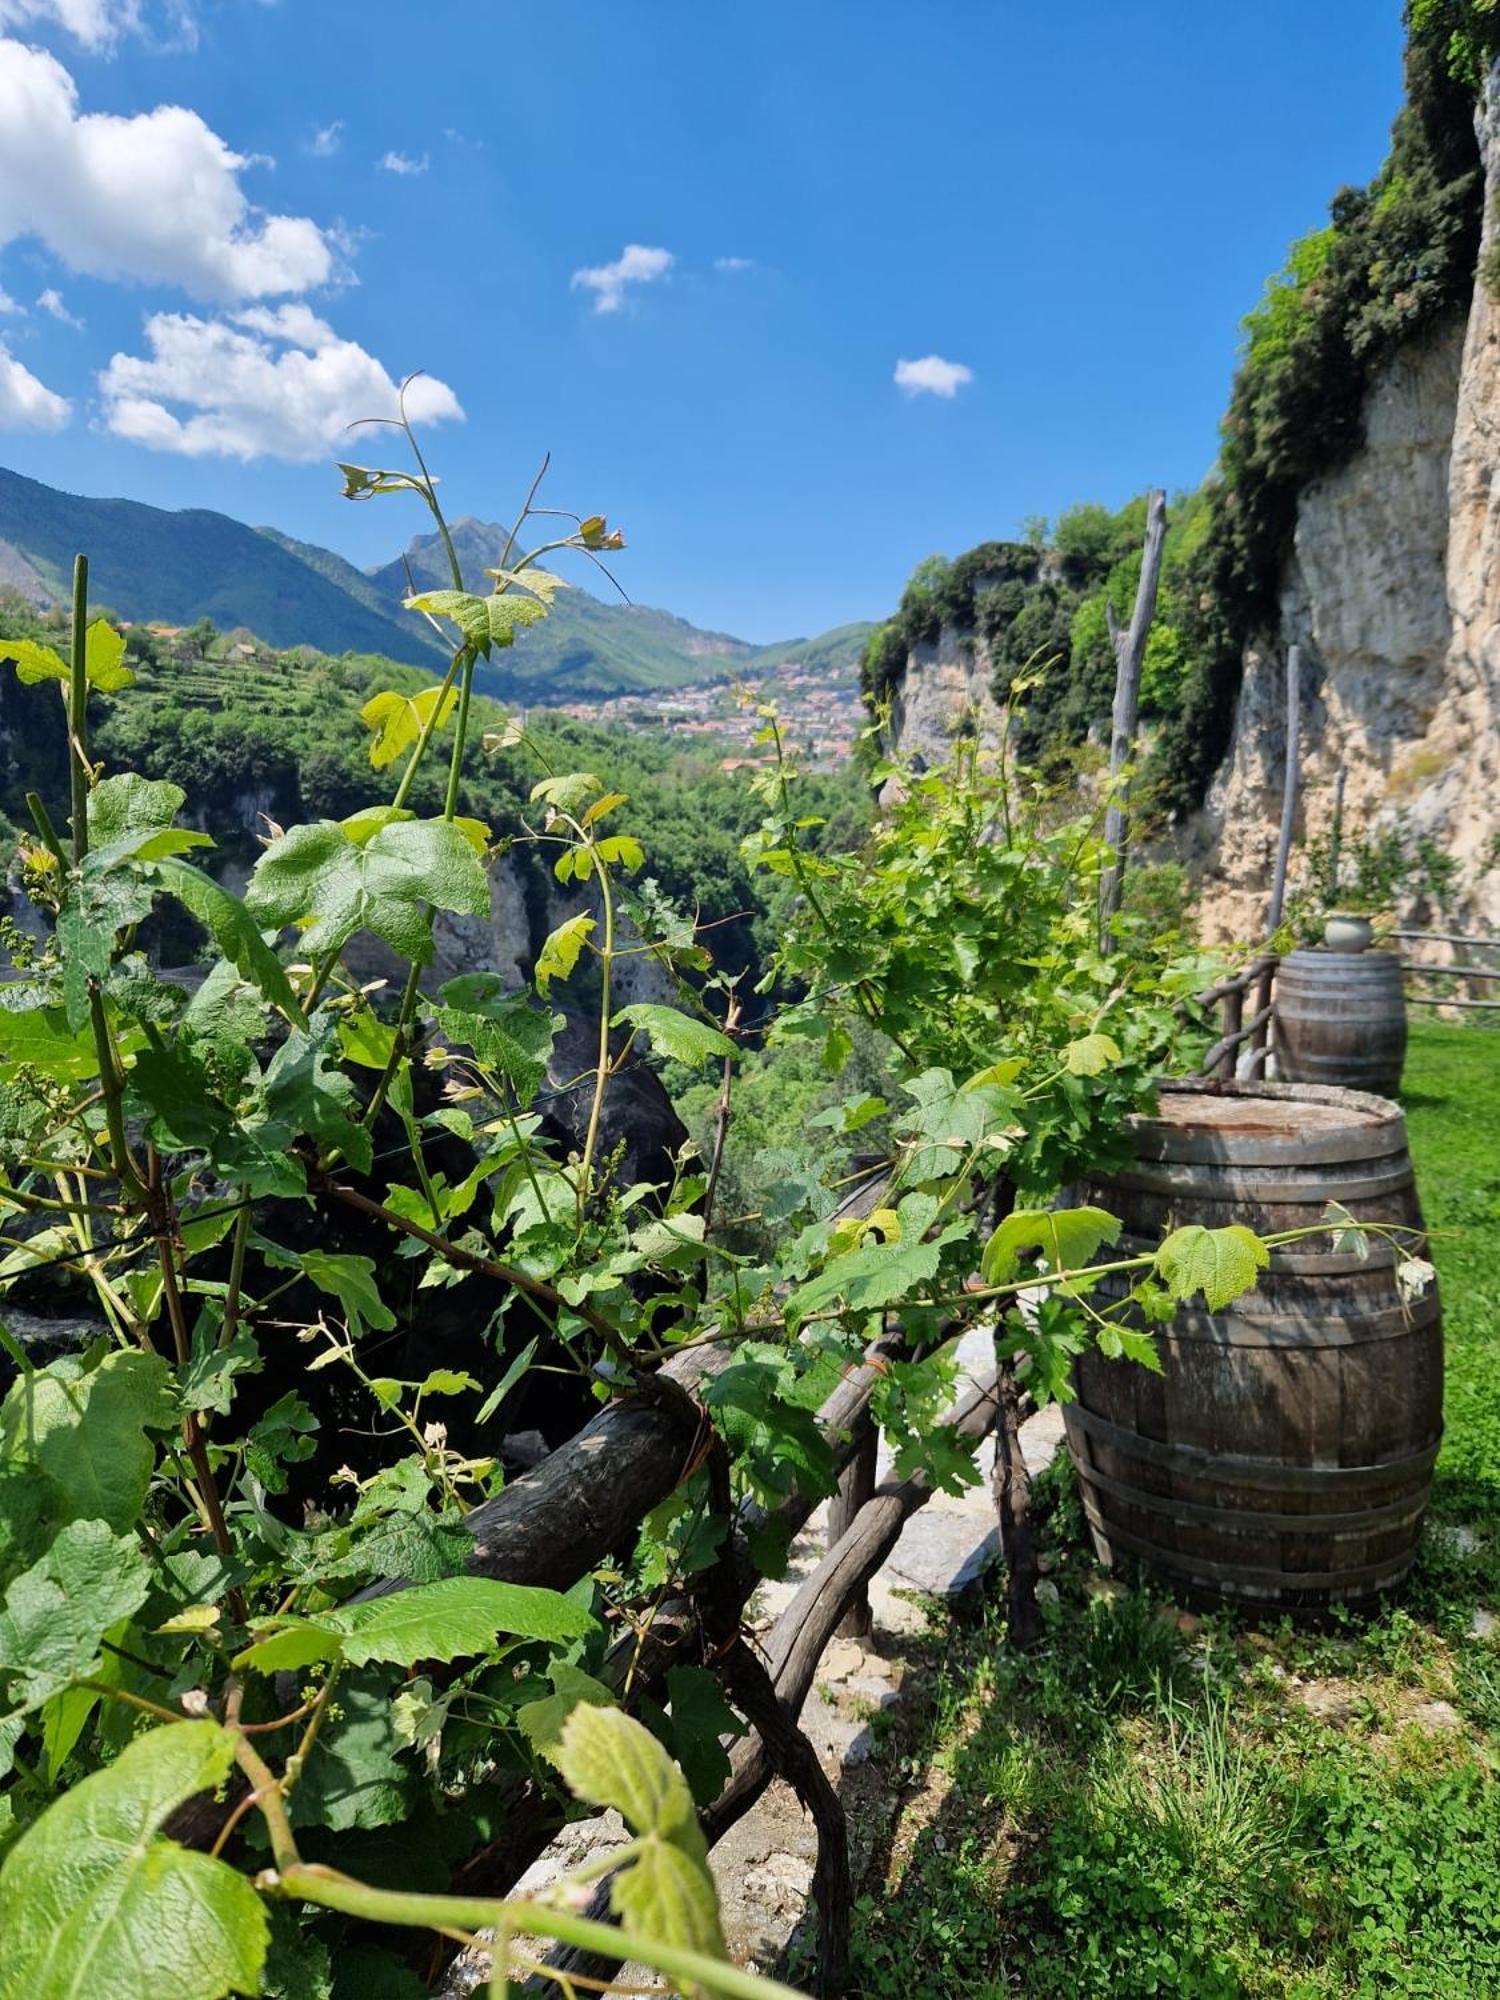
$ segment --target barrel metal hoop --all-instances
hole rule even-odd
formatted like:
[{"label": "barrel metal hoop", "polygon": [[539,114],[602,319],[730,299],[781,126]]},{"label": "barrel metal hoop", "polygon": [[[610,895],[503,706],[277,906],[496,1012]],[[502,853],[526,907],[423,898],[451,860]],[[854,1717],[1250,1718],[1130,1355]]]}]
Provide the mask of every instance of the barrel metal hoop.
[{"label": "barrel metal hoop", "polygon": [[[1383,1172],[1377,1171],[1360,1178],[1314,1184],[1309,1175],[1295,1180],[1253,1181],[1232,1170],[1252,1163],[1235,1160],[1220,1163],[1227,1169],[1207,1180],[1202,1169],[1211,1162],[1185,1162],[1179,1159],[1164,1159],[1127,1168],[1109,1176],[1110,1185],[1130,1192],[1177,1197],[1185,1195],[1216,1203],[1293,1204],[1305,1207],[1318,1200],[1336,1199],[1342,1202],[1376,1199],[1411,1188],[1413,1181],[1410,1160],[1403,1155],[1398,1164]],[[1276,1162],[1282,1168],[1292,1162]]]},{"label": "barrel metal hoop", "polygon": [[1306,1351],[1349,1346],[1364,1346],[1426,1332],[1441,1316],[1435,1291],[1409,1308],[1398,1306],[1359,1315],[1300,1315],[1290,1310],[1259,1312],[1239,1311],[1218,1315],[1181,1307],[1168,1327],[1161,1329],[1166,1337],[1249,1349]]},{"label": "barrel metal hoop", "polygon": [[1347,1593],[1351,1586],[1363,1585],[1373,1590],[1395,1586],[1407,1573],[1414,1559],[1414,1550],[1368,1565],[1323,1571],[1293,1571],[1222,1562],[1166,1550],[1093,1517],[1090,1512],[1091,1525],[1110,1548],[1139,1556],[1148,1564],[1191,1582],[1200,1581],[1262,1590],[1282,1596],[1308,1590]]},{"label": "barrel metal hoop", "polygon": [[1427,1503],[1426,1487],[1382,1505],[1339,1514],[1286,1514],[1181,1501],[1169,1496],[1142,1492],[1092,1466],[1078,1466],[1079,1476],[1085,1485],[1148,1513],[1223,1529],[1227,1532],[1279,1531],[1308,1535],[1359,1531],[1378,1524],[1401,1525],[1421,1519]]},{"label": "barrel metal hoop", "polygon": [[1373,1475],[1388,1478],[1421,1476],[1431,1469],[1441,1445],[1441,1432],[1417,1451],[1379,1463],[1356,1466],[1305,1466],[1214,1451],[1152,1438],[1124,1429],[1074,1401],[1065,1407],[1065,1424],[1129,1456],[1192,1476],[1217,1475],[1229,1483],[1274,1490],[1312,1493],[1367,1484]]}]

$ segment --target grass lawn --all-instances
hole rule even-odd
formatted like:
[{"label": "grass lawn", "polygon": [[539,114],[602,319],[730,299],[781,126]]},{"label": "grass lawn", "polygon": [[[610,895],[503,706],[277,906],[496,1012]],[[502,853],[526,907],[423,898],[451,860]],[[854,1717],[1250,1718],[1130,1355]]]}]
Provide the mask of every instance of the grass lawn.
[{"label": "grass lawn", "polygon": [[1047,1645],[1021,1660],[1005,1654],[995,1610],[935,1629],[914,1660],[922,1699],[902,1704],[877,1753],[905,1796],[895,1833],[865,1864],[856,1927],[854,1992],[867,2000],[1013,1995],[1326,1996],[1397,1994],[1475,2000],[1500,1995],[1500,1299],[1500,1033],[1427,1024],[1414,1030],[1404,1092],[1413,1149],[1443,1291],[1447,1340],[1447,1433],[1419,1565],[1399,1606],[1319,1634],[1249,1626],[1227,1615],[1196,1619],[1094,1570],[1066,1464],[1045,1478],[1050,1579],[1058,1591]]}]

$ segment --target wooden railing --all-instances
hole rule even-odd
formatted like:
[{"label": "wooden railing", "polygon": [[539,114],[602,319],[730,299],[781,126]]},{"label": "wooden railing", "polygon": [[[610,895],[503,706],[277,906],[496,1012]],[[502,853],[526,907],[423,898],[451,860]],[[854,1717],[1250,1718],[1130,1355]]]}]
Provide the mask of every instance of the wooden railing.
[{"label": "wooden railing", "polygon": [[[1489,982],[1500,981],[1500,936],[1399,928],[1392,933],[1402,946],[1444,945],[1458,952],[1482,951],[1490,955],[1490,963],[1482,964],[1456,959],[1441,963],[1413,956],[1403,948],[1402,963],[1407,1004],[1477,1011],[1500,1011],[1500,1001]],[[1468,992],[1416,990],[1431,983],[1472,982]]]},{"label": "wooden railing", "polygon": [[1252,959],[1238,972],[1193,997],[1191,1007],[1205,1013],[1217,1008],[1221,1032],[1203,1057],[1197,1075],[1232,1080],[1243,1069],[1247,1076],[1263,1075],[1272,1044],[1274,1017],[1273,990],[1278,956],[1267,951]]}]

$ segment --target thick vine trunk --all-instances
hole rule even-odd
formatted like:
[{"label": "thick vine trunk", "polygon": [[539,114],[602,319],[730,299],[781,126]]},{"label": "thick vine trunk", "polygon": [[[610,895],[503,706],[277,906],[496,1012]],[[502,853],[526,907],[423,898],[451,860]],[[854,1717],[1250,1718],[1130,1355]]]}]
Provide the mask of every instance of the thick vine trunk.
[{"label": "thick vine trunk", "polygon": [[1012,1364],[1001,1364],[998,1373],[999,1420],[997,1424],[993,1486],[1006,1569],[1007,1644],[1021,1651],[1039,1642],[1043,1629],[1036,1594],[1038,1573],[1035,1537],[1031,1513],[1031,1482],[1021,1449],[1019,1434],[1023,1400]]}]

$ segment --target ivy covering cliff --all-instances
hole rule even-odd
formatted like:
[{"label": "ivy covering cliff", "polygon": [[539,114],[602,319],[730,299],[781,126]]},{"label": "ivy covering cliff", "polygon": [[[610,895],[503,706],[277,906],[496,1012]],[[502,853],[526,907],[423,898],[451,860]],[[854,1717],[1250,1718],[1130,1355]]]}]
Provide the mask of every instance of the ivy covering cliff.
[{"label": "ivy covering cliff", "polygon": [[[1475,95],[1500,44],[1500,0],[1412,0],[1407,12],[1406,93],[1385,163],[1370,185],[1339,190],[1327,225],[1298,240],[1248,317],[1214,474],[1197,495],[1174,504],[1162,597],[1146,665],[1142,713],[1158,724],[1149,759],[1150,796],[1160,809],[1181,814],[1199,804],[1228,747],[1246,643],[1275,623],[1278,587],[1291,544],[1300,492],[1360,448],[1366,390],[1393,353],[1461,314],[1472,294],[1481,223],[1482,177],[1474,128]],[[1047,666],[1046,678],[1029,694],[1020,748],[1029,756],[1070,749],[1109,714],[1114,675],[1104,622],[1107,597],[1124,614],[1134,589],[1144,502],[1138,499],[1116,514],[1088,505],[1063,515],[1047,544],[987,543],[950,563],[931,557],[915,572],[894,618],[874,633],[864,658],[866,698],[877,705],[897,683],[912,645],[934,637],[941,623],[987,641],[1000,694],[1020,669]]]}]

